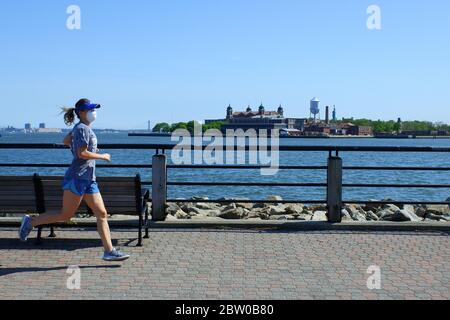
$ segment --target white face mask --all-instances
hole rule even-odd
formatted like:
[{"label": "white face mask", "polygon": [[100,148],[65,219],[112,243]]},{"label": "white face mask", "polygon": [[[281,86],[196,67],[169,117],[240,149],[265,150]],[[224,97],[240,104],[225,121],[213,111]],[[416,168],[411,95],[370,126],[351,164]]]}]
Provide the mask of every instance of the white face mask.
[{"label": "white face mask", "polygon": [[92,110],[87,113],[87,120],[89,123],[93,123],[96,120],[97,116],[97,112],[94,110]]}]

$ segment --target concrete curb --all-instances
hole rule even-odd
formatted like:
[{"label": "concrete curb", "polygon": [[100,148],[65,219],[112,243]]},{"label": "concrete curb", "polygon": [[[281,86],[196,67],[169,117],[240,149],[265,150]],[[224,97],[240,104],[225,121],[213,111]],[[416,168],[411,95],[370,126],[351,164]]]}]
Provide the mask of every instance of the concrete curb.
[{"label": "concrete curb", "polygon": [[[251,221],[245,220],[203,221],[182,220],[176,221],[149,222],[149,229],[235,229],[263,229],[301,231],[413,231],[424,232],[431,231],[450,232],[450,223],[420,222],[353,222],[333,223],[313,221]],[[95,219],[90,218],[84,219],[73,219],[72,223],[55,225],[60,228],[71,228],[96,227],[96,223]],[[137,219],[128,220],[109,220],[110,226],[114,228],[137,228],[138,224]],[[0,218],[0,227],[20,227],[20,218]]]}]

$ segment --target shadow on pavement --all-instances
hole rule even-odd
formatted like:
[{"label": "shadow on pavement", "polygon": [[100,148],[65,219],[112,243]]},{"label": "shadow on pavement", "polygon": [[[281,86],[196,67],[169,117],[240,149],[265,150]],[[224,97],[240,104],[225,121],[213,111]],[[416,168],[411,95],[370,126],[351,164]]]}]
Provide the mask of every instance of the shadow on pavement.
[{"label": "shadow on pavement", "polygon": [[[0,277],[12,274],[20,273],[35,272],[45,272],[52,271],[67,270],[69,266],[62,266],[58,267],[54,267],[40,268],[36,267],[20,268],[0,268]],[[97,266],[77,266],[81,269],[102,269],[100,268],[111,269],[119,268],[122,266],[118,265],[99,265]]]}]

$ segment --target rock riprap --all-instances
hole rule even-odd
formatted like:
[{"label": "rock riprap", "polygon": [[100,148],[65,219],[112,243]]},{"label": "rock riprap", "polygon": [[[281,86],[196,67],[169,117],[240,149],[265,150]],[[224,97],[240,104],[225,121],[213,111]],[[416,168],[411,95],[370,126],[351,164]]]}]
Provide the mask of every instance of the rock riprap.
[{"label": "rock riprap", "polygon": [[[192,219],[198,220],[202,219],[219,221],[224,220],[288,220],[311,221],[327,221],[327,207],[322,204],[305,205],[301,203],[282,204],[278,201],[283,201],[282,197],[274,195],[266,198],[267,203],[249,203],[250,199],[242,198],[222,198],[218,201],[229,201],[225,203],[206,203],[201,201],[209,199],[205,197],[194,197],[184,202],[167,203],[166,209],[169,221]],[[345,204],[341,212],[343,222],[372,222],[376,221],[407,222],[433,221],[450,222],[450,205],[404,205],[384,204],[389,201],[396,202],[391,199],[373,200],[366,204]]]}]

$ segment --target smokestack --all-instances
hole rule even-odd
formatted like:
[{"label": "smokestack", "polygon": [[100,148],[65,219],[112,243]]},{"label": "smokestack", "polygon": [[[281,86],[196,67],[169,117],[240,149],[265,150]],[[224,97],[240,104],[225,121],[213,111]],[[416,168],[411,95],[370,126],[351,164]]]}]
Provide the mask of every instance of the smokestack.
[{"label": "smokestack", "polygon": [[326,111],[325,120],[326,124],[329,124],[329,106],[326,106]]}]

